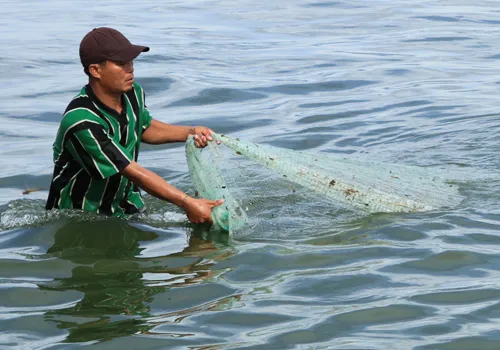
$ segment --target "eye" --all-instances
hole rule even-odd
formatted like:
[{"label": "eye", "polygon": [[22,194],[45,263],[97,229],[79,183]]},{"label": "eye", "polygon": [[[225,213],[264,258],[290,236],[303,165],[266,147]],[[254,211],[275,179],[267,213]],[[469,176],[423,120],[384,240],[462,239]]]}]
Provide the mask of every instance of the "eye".
[{"label": "eye", "polygon": [[129,69],[129,67],[133,67],[133,62],[131,61],[115,61],[114,64],[122,68],[123,69]]}]

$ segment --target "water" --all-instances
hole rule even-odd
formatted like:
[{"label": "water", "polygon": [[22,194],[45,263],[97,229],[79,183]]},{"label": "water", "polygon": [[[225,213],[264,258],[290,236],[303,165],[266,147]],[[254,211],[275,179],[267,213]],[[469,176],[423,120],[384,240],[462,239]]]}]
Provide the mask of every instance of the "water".
[{"label": "water", "polygon": [[[43,205],[51,175],[51,146],[62,111],[86,81],[78,61],[78,41],[93,27],[106,25],[118,28],[134,42],[152,47],[135,62],[136,79],[146,88],[148,106],[157,119],[170,123],[208,126],[221,133],[292,149],[360,156],[379,161],[422,166],[459,166],[473,177],[478,171],[495,172],[500,163],[498,96],[500,47],[498,43],[500,15],[496,1],[374,1],[243,1],[208,1],[88,2],[83,10],[81,2],[4,1],[0,13],[0,82],[0,155],[3,163],[0,172],[0,348],[37,349],[67,349],[92,344],[98,349],[140,348],[145,349],[183,348],[198,349],[499,349],[500,279],[500,225],[499,182],[477,181],[460,185],[466,200],[456,209],[409,215],[370,215],[339,221],[335,208],[311,210],[308,204],[289,202],[289,209],[302,213],[269,220],[280,229],[270,231],[248,230],[230,238],[188,225],[180,210],[149,197],[150,215],[125,221],[75,213],[45,213]],[[182,145],[144,147],[139,162],[186,191],[191,189]],[[278,208],[263,200],[270,212]],[[44,189],[22,195],[29,188]]]}]

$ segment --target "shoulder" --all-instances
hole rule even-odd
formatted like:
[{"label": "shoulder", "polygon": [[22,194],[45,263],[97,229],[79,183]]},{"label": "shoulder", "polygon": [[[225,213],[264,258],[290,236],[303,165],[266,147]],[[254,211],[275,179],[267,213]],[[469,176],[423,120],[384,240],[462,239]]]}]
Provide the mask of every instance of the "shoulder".
[{"label": "shoulder", "polygon": [[136,98],[140,105],[142,106],[144,102],[144,90],[142,86],[135,82],[133,84],[133,88],[129,93],[133,94]]},{"label": "shoulder", "polygon": [[133,88],[129,91],[126,94],[129,99],[134,106],[135,104],[139,111],[143,111],[145,103],[144,102],[144,89],[138,83],[134,82],[133,84]]},{"label": "shoulder", "polygon": [[70,102],[67,107],[64,113],[64,116],[71,114],[75,112],[88,113],[93,113],[95,108],[91,98],[87,94],[85,86]]},{"label": "shoulder", "polygon": [[63,117],[61,121],[61,126],[64,130],[70,128],[76,124],[79,124],[83,122],[88,122],[101,124],[103,123],[102,118],[99,117],[98,113],[97,108],[94,104],[91,99],[86,93],[85,87],[83,88],[78,95],[73,98],[68,105],[64,113]]},{"label": "shoulder", "polygon": [[142,86],[135,82],[133,84],[133,89],[139,94],[140,91],[141,96],[144,92],[144,88],[143,90]]}]

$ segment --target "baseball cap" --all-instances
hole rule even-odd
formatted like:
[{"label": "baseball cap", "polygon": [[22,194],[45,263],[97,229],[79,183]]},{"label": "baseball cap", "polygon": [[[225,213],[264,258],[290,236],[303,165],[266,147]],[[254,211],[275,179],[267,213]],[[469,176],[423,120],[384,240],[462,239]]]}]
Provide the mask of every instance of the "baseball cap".
[{"label": "baseball cap", "polygon": [[119,31],[112,28],[104,27],[95,28],[84,36],[80,44],[79,52],[81,62],[84,67],[107,60],[120,61],[124,62],[131,61],[137,57],[140,53],[149,51],[149,47],[145,46],[134,45],[121,33]]}]

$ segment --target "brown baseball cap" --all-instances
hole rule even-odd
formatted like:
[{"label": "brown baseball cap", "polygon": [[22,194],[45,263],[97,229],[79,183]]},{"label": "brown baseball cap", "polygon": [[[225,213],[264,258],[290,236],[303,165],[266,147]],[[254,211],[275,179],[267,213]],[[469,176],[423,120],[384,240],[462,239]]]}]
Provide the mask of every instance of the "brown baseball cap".
[{"label": "brown baseball cap", "polygon": [[84,36],[81,42],[79,51],[81,63],[84,67],[88,67],[91,64],[99,63],[106,60],[120,61],[124,62],[134,60],[140,53],[149,51],[149,47],[134,45],[122,34],[118,31],[112,28],[104,27],[95,28]]}]

